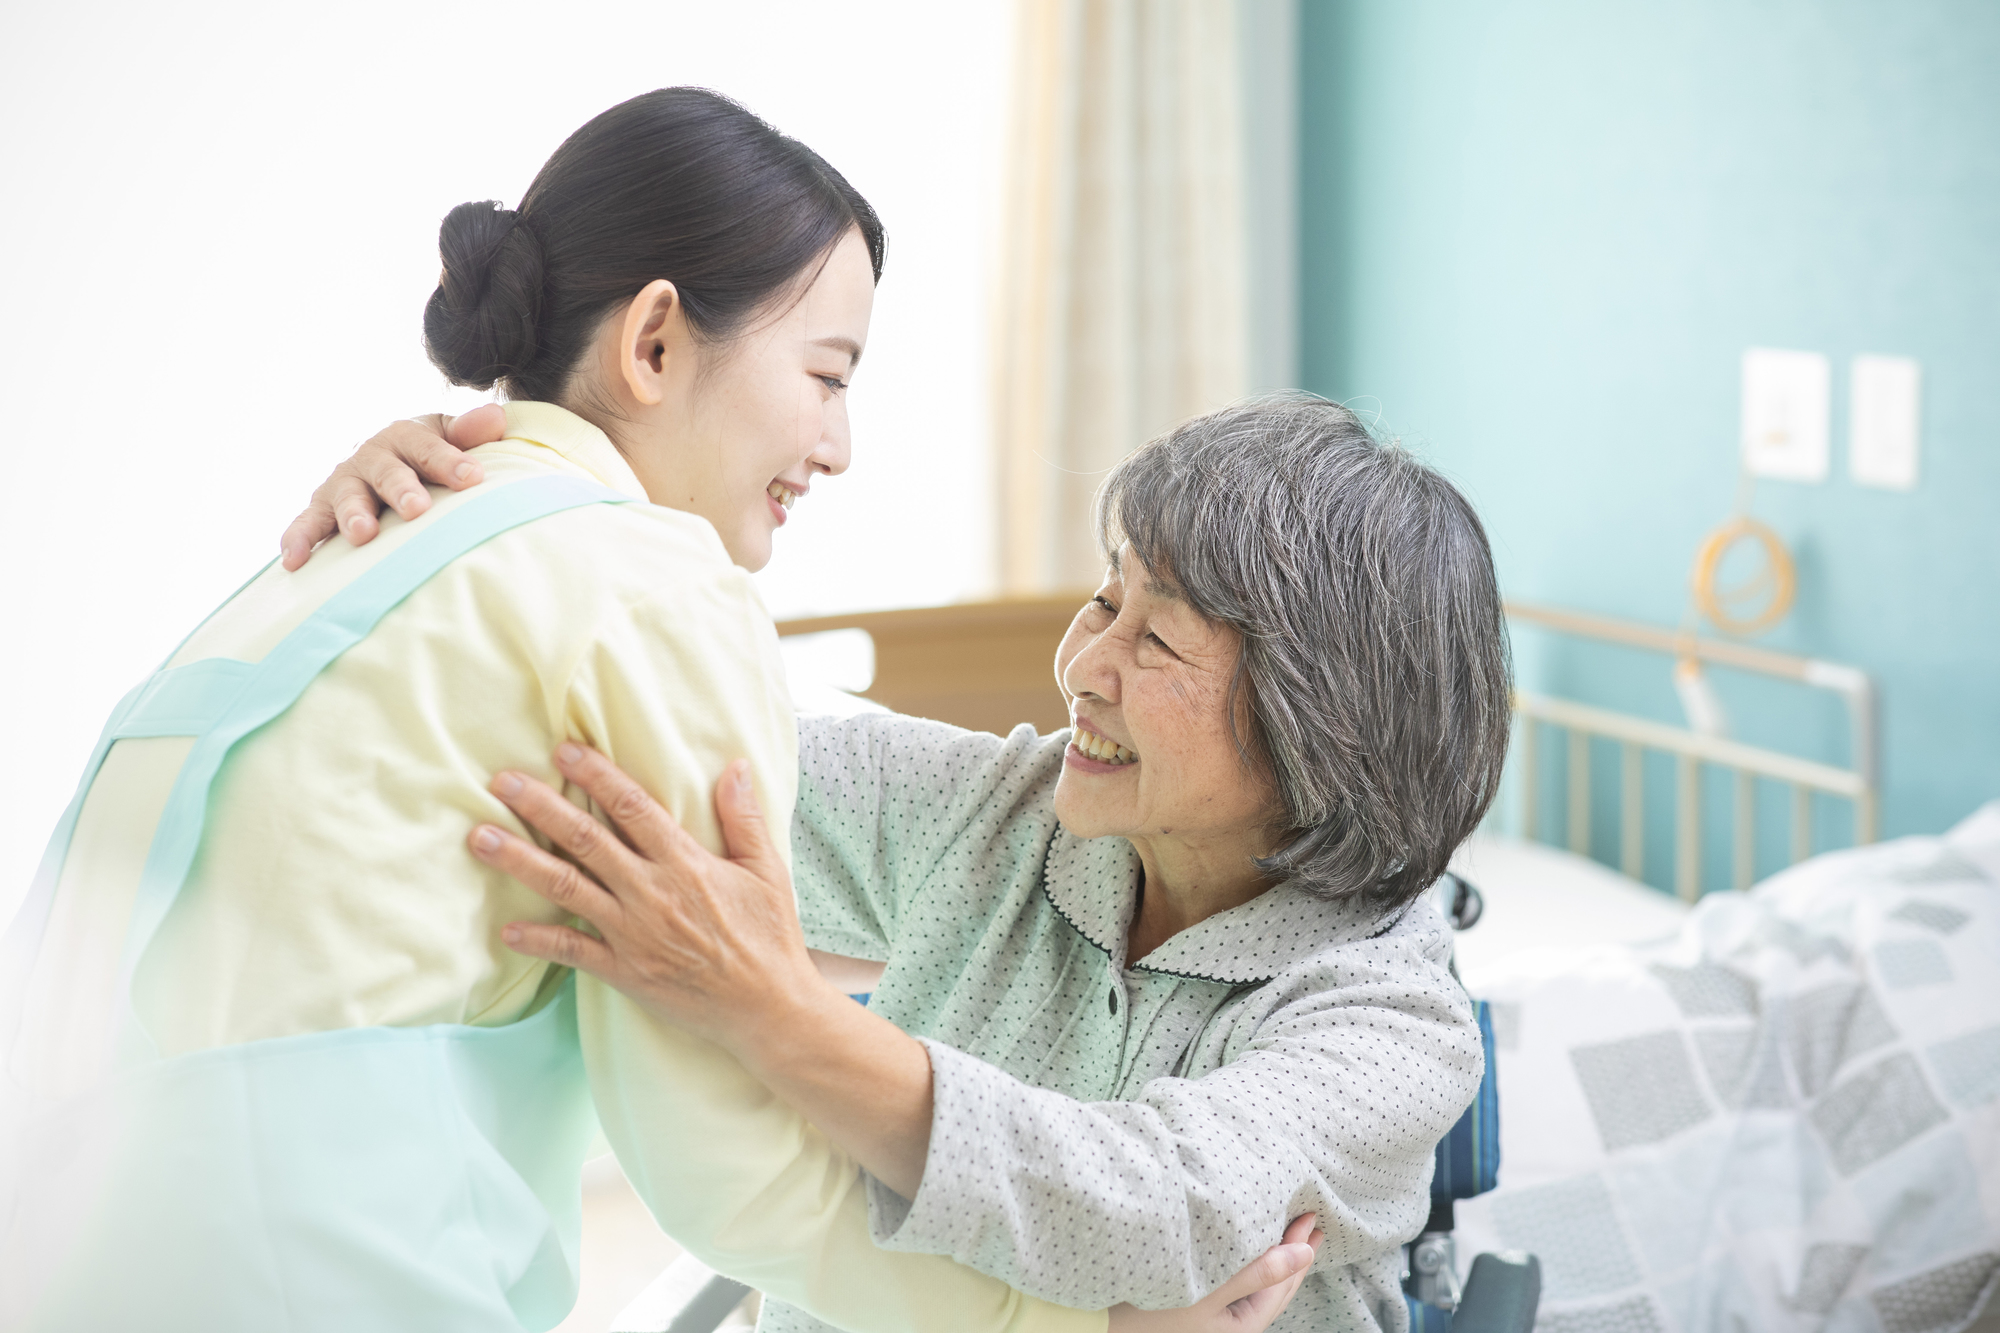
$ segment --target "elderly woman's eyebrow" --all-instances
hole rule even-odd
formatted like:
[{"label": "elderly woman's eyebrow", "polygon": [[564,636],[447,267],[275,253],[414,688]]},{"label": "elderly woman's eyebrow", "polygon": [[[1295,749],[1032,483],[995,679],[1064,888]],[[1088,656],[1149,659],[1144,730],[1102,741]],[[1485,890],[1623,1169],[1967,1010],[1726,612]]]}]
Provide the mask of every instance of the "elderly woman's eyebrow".
[{"label": "elderly woman's eyebrow", "polygon": [[1144,589],[1147,595],[1158,600],[1183,604],[1187,604],[1188,598],[1183,588],[1176,583],[1146,570],[1143,575]]}]

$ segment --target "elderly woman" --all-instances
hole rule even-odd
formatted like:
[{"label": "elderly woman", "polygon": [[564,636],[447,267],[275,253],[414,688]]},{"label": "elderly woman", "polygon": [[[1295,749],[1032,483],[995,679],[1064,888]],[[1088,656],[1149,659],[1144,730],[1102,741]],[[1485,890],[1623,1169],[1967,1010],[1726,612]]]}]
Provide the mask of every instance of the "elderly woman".
[{"label": "elderly woman", "polygon": [[[618,826],[622,840],[533,778],[502,773],[494,791],[574,858],[574,865],[490,825],[474,831],[472,851],[588,921],[597,935],[541,924],[508,928],[516,949],[594,972],[664,1018],[722,1044],[865,1170],[878,1245],[948,1255],[1031,1293],[1073,1306],[1187,1306],[1279,1239],[1289,1219],[1312,1213],[1326,1236],[1315,1266],[1274,1329],[1406,1328],[1397,1250],[1425,1221],[1433,1148],[1474,1095],[1482,1053],[1469,1002],[1449,970],[1450,931],[1423,895],[1491,803],[1507,743],[1509,671],[1491,555],[1477,516],[1453,486],[1329,401],[1255,402],[1194,420],[1129,456],[1106,480],[1098,521],[1109,574],[1066,633],[1054,663],[1074,727],[1046,737],[1024,726],[1003,738],[907,717],[802,718],[792,884],[734,769],[716,789],[731,859],[705,852],[644,792],[595,753],[565,746],[556,764]],[[887,962],[865,1011],[820,976],[808,949]],[[799,1311],[767,1308],[766,1329],[824,1328]]]}]

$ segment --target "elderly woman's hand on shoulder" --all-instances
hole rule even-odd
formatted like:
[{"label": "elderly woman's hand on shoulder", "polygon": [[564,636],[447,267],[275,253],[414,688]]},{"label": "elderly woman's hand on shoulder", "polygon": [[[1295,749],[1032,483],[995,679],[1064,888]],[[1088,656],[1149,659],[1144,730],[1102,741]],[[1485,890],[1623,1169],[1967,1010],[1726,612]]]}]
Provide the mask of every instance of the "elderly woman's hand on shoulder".
[{"label": "elderly woman's hand on shoulder", "polygon": [[365,442],[314,491],[309,506],[294,519],[280,538],[282,568],[293,572],[305,564],[315,547],[338,530],[355,546],[366,545],[379,531],[378,515],[389,507],[405,520],[414,519],[431,507],[426,482],[455,490],[466,490],[485,478],[480,462],[462,452],[503,438],[506,414],[498,404],[489,404],[455,417],[438,414],[394,422]]}]

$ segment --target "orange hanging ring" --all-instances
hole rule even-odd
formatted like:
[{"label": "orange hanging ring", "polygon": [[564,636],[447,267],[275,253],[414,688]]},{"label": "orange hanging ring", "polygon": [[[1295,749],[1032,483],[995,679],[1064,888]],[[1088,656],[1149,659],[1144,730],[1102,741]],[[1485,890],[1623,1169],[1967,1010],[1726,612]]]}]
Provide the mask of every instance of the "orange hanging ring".
[{"label": "orange hanging ring", "polygon": [[[1772,529],[1749,516],[1737,516],[1711,532],[1697,552],[1692,577],[1692,593],[1700,613],[1722,632],[1738,635],[1758,635],[1780,622],[1790,610],[1796,594],[1796,571],[1790,552]],[[1761,551],[1763,561],[1753,576],[1731,587],[1720,584],[1720,569],[1730,552],[1746,541]]]}]

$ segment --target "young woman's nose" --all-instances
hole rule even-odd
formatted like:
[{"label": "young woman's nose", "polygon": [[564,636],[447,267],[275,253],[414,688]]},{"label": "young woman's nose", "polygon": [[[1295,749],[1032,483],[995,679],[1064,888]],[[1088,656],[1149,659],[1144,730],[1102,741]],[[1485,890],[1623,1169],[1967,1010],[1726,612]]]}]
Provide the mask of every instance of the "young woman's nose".
[{"label": "young woman's nose", "polygon": [[847,470],[851,460],[851,436],[845,411],[828,412],[818,446],[808,457],[807,462],[814,470],[829,475],[838,475]]}]

